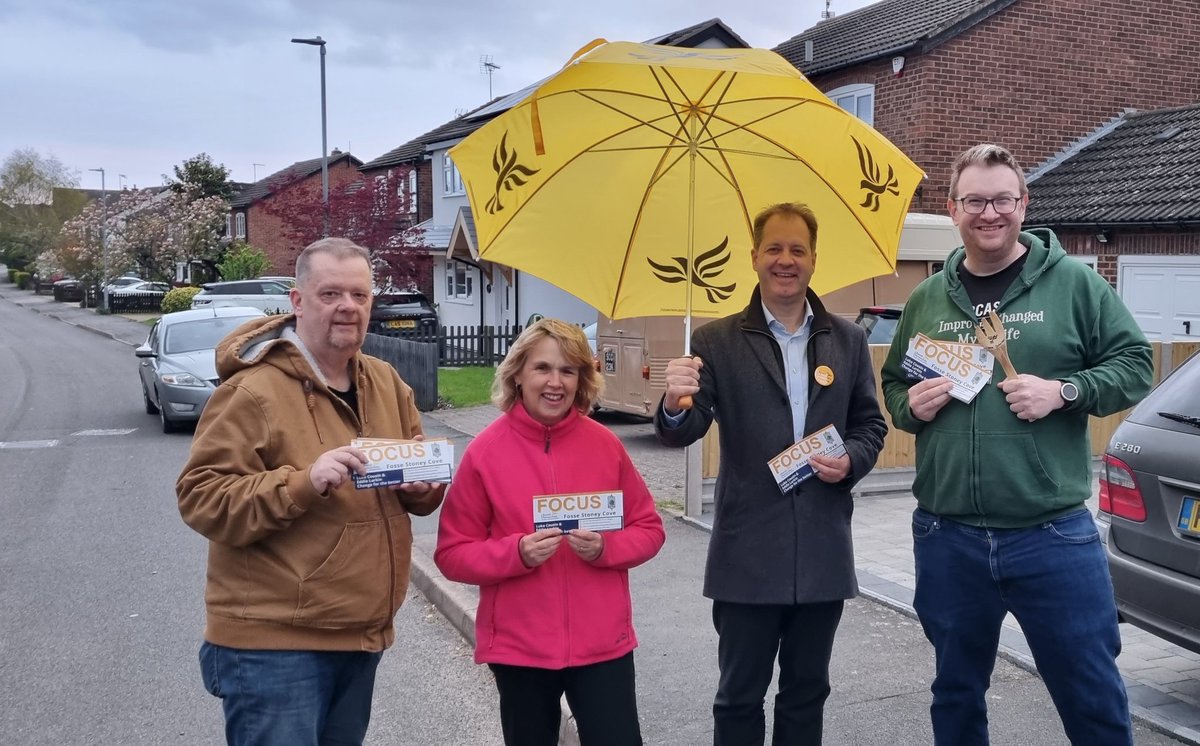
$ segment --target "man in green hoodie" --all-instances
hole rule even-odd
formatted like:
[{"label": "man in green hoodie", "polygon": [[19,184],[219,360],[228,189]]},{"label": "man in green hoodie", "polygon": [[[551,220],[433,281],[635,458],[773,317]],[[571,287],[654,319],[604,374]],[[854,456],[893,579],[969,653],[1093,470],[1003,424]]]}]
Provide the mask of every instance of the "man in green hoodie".
[{"label": "man in green hoodie", "polygon": [[[1003,620],[1008,611],[1018,620],[1071,743],[1132,744],[1127,698],[1116,662],[1121,643],[1105,553],[1085,502],[1091,494],[1092,463],[1088,433],[1088,415],[1104,416],[1132,406],[1148,392],[1153,377],[1150,345],[1111,286],[1086,265],[1067,257],[1051,230],[1021,231],[1029,196],[1021,169],[1010,152],[996,145],[978,145],[961,154],[953,166],[947,206],[965,244],[950,255],[943,270],[919,285],[907,303],[881,376],[885,401],[897,428],[916,434],[917,460],[913,490],[918,502],[912,524],[917,582],[914,606],[937,655],[931,714],[936,744],[987,744],[986,699]],[[1008,380],[998,363],[992,380],[969,404],[952,398],[947,378],[912,381],[902,365],[910,341],[917,333],[946,342],[975,344],[975,323],[994,311],[1001,319],[1011,361],[1019,375]]]}]

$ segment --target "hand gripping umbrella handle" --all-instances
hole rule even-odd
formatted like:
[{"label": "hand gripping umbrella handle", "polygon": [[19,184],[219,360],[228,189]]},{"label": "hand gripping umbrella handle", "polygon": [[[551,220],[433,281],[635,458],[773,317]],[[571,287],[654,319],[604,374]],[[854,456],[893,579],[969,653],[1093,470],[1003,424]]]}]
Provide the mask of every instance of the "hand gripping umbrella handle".
[{"label": "hand gripping umbrella handle", "polygon": [[680,397],[678,401],[678,405],[681,410],[690,410],[693,405],[693,399],[691,395],[685,395]]}]

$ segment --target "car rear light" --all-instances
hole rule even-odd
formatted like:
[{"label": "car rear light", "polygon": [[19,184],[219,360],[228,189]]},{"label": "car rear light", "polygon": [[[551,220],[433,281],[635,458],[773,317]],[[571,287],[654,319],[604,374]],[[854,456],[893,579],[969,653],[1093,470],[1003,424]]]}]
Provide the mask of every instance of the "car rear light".
[{"label": "car rear light", "polygon": [[644,380],[650,380],[650,366],[645,364],[642,368],[642,376]]},{"label": "car rear light", "polygon": [[1104,465],[1100,480],[1099,509],[1118,517],[1137,522],[1145,522],[1147,515],[1144,500],[1129,466],[1119,459],[1107,454],[1103,457]]}]

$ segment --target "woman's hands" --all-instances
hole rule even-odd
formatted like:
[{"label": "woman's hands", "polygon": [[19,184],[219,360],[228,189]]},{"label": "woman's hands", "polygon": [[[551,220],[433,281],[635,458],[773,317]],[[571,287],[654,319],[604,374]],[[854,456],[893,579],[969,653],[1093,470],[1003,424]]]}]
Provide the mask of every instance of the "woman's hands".
[{"label": "woman's hands", "polygon": [[518,549],[522,561],[528,568],[535,568],[545,563],[557,551],[565,536],[570,550],[584,561],[591,562],[598,558],[603,551],[604,545],[603,534],[576,528],[565,534],[561,529],[552,528],[533,532],[522,537],[519,542]]}]

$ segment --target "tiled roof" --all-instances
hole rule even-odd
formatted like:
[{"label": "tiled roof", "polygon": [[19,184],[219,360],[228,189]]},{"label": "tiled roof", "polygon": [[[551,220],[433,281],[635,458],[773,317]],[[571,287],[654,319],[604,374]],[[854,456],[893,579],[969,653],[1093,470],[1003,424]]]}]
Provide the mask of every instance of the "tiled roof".
[{"label": "tiled roof", "polygon": [[[525,99],[541,81],[509,94],[495,98],[479,107],[409,141],[361,166],[364,171],[417,161],[424,157],[428,145],[462,138],[474,131],[491,119]],[[710,35],[727,36],[726,42],[745,47],[750,46],[717,17],[647,41],[654,44],[689,47],[703,41]]]},{"label": "tiled roof", "polygon": [[747,48],[751,46],[722,21],[718,18],[713,18],[673,32],[646,41],[645,43],[650,44],[670,46],[688,46],[696,40],[702,41],[715,33],[727,37],[725,41],[733,48]]},{"label": "tiled roof", "polygon": [[[316,158],[297,162],[258,181],[246,185],[236,193],[231,201],[231,207],[236,208],[245,207],[267,196],[281,187],[320,172],[323,158]],[[328,165],[330,167],[342,160],[348,160],[353,166],[362,166],[362,161],[347,152],[329,156]]]},{"label": "tiled roof", "polygon": [[[825,20],[780,44],[773,49],[807,75],[823,73],[885,56],[897,55],[916,46],[923,52],[1007,7],[1018,0],[883,0],[866,7]],[[813,59],[806,61],[806,44],[812,41]]]},{"label": "tiled roof", "polygon": [[360,170],[369,170],[413,162],[423,158],[428,144],[462,137],[474,131],[500,112],[498,111],[481,117],[478,113],[504,97],[498,97],[457,118],[437,127],[374,159],[361,166]]},{"label": "tiled roof", "polygon": [[1200,223],[1200,104],[1125,115],[1121,123],[1051,168],[1041,171],[1029,183],[1031,199],[1024,224],[1057,226],[1078,225],[1103,227],[1123,225]]}]

